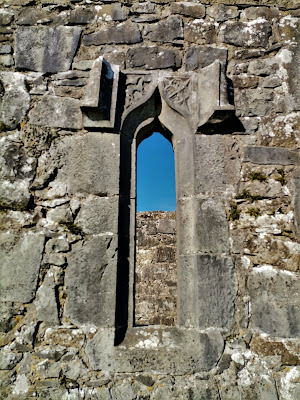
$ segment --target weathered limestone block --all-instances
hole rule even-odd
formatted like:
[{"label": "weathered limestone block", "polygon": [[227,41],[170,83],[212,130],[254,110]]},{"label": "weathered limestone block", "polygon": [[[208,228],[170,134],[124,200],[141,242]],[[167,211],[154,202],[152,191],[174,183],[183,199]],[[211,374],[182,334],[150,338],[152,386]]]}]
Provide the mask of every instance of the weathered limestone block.
[{"label": "weathered limestone block", "polygon": [[114,197],[113,198],[101,197],[89,197],[87,200],[83,201],[79,212],[75,220],[75,225],[79,227],[87,234],[107,233],[110,232],[116,234],[118,230],[118,198]]},{"label": "weathered limestone block", "polygon": [[52,222],[59,223],[65,223],[72,222],[73,220],[72,214],[69,205],[61,205],[49,210],[47,213],[47,220]]},{"label": "weathered limestone block", "polygon": [[274,114],[278,112],[282,112],[282,106],[287,106],[280,101],[280,97],[276,96],[274,90],[268,88],[258,87],[259,88],[251,89],[235,90],[235,96],[236,114],[239,116],[256,116],[263,117],[268,116]]},{"label": "weathered limestone block", "polygon": [[210,330],[209,334],[187,329],[175,327],[169,328],[162,328],[143,327],[128,329],[125,340],[117,347],[114,346],[114,329],[101,329],[97,333],[87,344],[85,348],[85,352],[93,369],[98,370],[104,369],[108,371],[126,372],[154,370],[160,373],[167,374],[179,374],[197,371],[209,371],[216,363],[219,359],[223,350],[224,344],[221,334],[217,331]]},{"label": "weathered limestone block", "polygon": [[128,54],[129,64],[131,68],[139,67],[143,67],[147,69],[153,69],[178,68],[181,64],[180,52],[171,50],[156,46],[144,46],[139,48],[129,49]]},{"label": "weathered limestone block", "polygon": [[[60,358],[65,352],[64,348],[67,347],[80,348],[83,346],[85,338],[84,332],[80,329],[77,329],[61,326],[57,327],[48,327],[45,332],[45,344],[48,346],[43,350],[39,351],[37,355],[41,358],[56,359]],[[51,349],[52,345],[54,347],[51,354]],[[58,347],[58,345],[62,346],[64,347]]]},{"label": "weathered limestone block", "polygon": [[0,238],[1,263],[0,268],[1,277],[0,282],[1,289],[0,292],[0,297],[2,301],[6,301],[28,303],[34,298],[39,274],[39,270],[44,246],[44,238],[43,234],[30,232],[19,235],[11,233],[1,233]]},{"label": "weathered limestone block", "polygon": [[22,356],[22,354],[16,354],[10,350],[11,349],[7,346],[3,348],[1,348],[0,353],[0,370],[10,370],[15,367],[16,364],[21,360]]},{"label": "weathered limestone block", "polygon": [[0,139],[0,167],[1,171],[0,184],[0,201],[3,207],[6,208],[18,209],[22,210],[26,208],[30,199],[31,195],[29,190],[29,186],[35,174],[36,159],[27,155],[19,139],[18,133],[12,134],[14,135],[5,136]]},{"label": "weathered limestone block", "polygon": [[84,35],[83,39],[83,43],[85,46],[105,44],[123,44],[121,43],[130,44],[137,43],[141,42],[141,34],[139,29],[138,24],[127,21],[116,26],[112,26],[103,28],[95,32],[90,34]]},{"label": "weathered limestone block", "polygon": [[241,11],[241,19],[251,20],[255,20],[259,18],[263,18],[268,20],[274,18],[278,18],[280,14],[280,12],[277,7],[267,7],[261,6],[263,7],[248,7]]},{"label": "weathered limestone block", "polygon": [[119,193],[119,137],[113,134],[103,134],[91,132],[75,138],[71,139],[67,163],[67,167],[64,171],[66,175],[65,176],[68,181],[68,191],[72,194],[79,192],[87,193],[104,196],[111,196]]},{"label": "weathered limestone block", "polygon": [[222,22],[231,19],[236,18],[239,14],[238,8],[235,6],[228,6],[221,4],[217,4],[211,6],[207,8],[207,14],[218,22]]},{"label": "weathered limestone block", "polygon": [[192,2],[184,1],[183,2],[173,3],[172,1],[171,6],[171,12],[175,14],[180,14],[191,17],[198,18],[203,18],[205,15],[205,6],[201,4],[196,4]]},{"label": "weathered limestone block", "polygon": [[0,11],[0,26],[5,26],[10,24],[14,16],[14,12],[10,9],[1,8]]},{"label": "weathered limestone block", "polygon": [[51,22],[53,18],[53,17],[49,11],[50,10],[41,9],[37,9],[34,7],[29,7],[21,9],[17,14],[16,17],[16,21],[17,25],[34,25],[38,23],[44,23]]},{"label": "weathered limestone block", "polygon": [[82,128],[82,114],[80,108],[80,100],[65,97],[63,98],[56,96],[48,95],[44,95],[41,100],[37,102],[29,114],[31,124],[35,125],[51,127],[63,128],[78,129]]},{"label": "weathered limestone block", "polygon": [[178,307],[179,311],[179,324],[187,326],[199,326],[201,330],[211,327],[223,329],[230,329],[234,321],[235,310],[234,305],[237,294],[237,279],[234,265],[231,258],[212,255],[199,255],[195,256],[179,256],[178,263],[178,280],[179,302]]},{"label": "weathered limestone block", "polygon": [[276,30],[276,34],[279,36],[281,44],[290,45],[292,44],[297,46],[297,44],[299,40],[299,29],[300,27],[299,22],[299,18],[295,17],[290,16],[292,15],[287,15],[282,18],[278,19],[277,18]]},{"label": "weathered limestone block", "polygon": [[147,1],[145,2],[134,2],[131,7],[130,9],[130,13],[135,14],[149,14],[156,13],[156,5],[151,2]]},{"label": "weathered limestone block", "polygon": [[12,47],[9,45],[0,45],[0,54],[10,54],[12,51]]},{"label": "weathered limestone block", "polygon": [[153,400],[168,399],[172,399],[172,397],[177,396],[177,399],[181,399],[206,400],[220,400],[219,392],[217,387],[213,380],[196,380],[192,383],[184,378],[176,377],[174,382],[170,384],[160,384],[154,391],[153,396]]},{"label": "weathered limestone block", "polygon": [[[262,400],[276,400],[278,399],[275,381],[272,375],[272,371],[269,367],[267,363],[263,362],[257,357],[251,353],[236,352],[232,356],[235,366],[224,371],[219,380],[221,400],[237,400],[241,399]],[[235,367],[239,371],[237,374],[233,372]]]},{"label": "weathered limestone block", "polygon": [[177,43],[183,39],[183,34],[182,19],[177,16],[171,16],[166,19],[158,23],[149,25],[146,27],[144,35],[146,39],[156,42],[161,42],[165,43],[168,42],[173,43]]},{"label": "weathered limestone block", "polygon": [[0,131],[3,130],[3,126],[6,129],[15,129],[19,123],[26,114],[29,108],[30,96],[26,89],[25,84],[25,78],[22,74],[15,72],[0,72],[0,90],[1,94],[0,103]]},{"label": "weathered limestone block", "polygon": [[44,360],[36,364],[36,371],[38,375],[41,379],[58,378],[59,378],[61,369],[61,365],[57,363],[53,362],[51,362],[48,360]]},{"label": "weathered limestone block", "polygon": [[293,202],[294,210],[294,223],[295,231],[297,236],[300,236],[300,172],[296,170],[293,175],[293,180],[294,198]]},{"label": "weathered limestone block", "polygon": [[236,192],[238,183],[240,178],[240,170],[241,166],[238,145],[233,137],[224,135],[196,135],[195,152],[195,189],[196,193],[204,193],[208,192],[217,193],[224,193],[225,191],[229,193]]},{"label": "weathered limestone block", "polygon": [[278,387],[279,400],[291,399],[296,399],[300,397],[300,386],[299,382],[300,378],[300,367],[298,366],[289,368],[285,368],[281,371],[279,371],[276,379]]},{"label": "weathered limestone block", "polygon": [[299,274],[288,271],[278,271],[269,265],[263,265],[253,269],[249,279],[249,289],[251,305],[251,314],[252,328],[259,332],[266,333],[273,336],[284,337],[298,337],[300,332],[300,303],[298,294],[299,288]]},{"label": "weathered limestone block", "polygon": [[178,250],[180,255],[203,253],[213,253],[215,254],[228,253],[229,249],[229,242],[227,220],[224,205],[218,200],[214,198],[204,199],[195,199],[180,200],[178,206],[178,221],[183,225],[179,228],[180,238],[178,245]]},{"label": "weathered limestone block", "polygon": [[280,59],[276,57],[271,58],[254,60],[250,61],[248,68],[248,73],[259,76],[266,76],[279,73],[278,72]]},{"label": "weathered limestone block", "polygon": [[237,22],[228,22],[221,28],[220,33],[220,37],[223,42],[237,46],[248,47],[262,47],[266,48],[268,46],[269,38],[271,34],[272,30],[270,24],[265,20],[254,20],[249,23]]},{"label": "weathered limestone block", "polygon": [[43,283],[39,288],[36,295],[35,308],[36,306],[37,316],[38,320],[44,322],[48,325],[55,325],[59,323],[58,314],[58,307],[56,298],[55,287],[54,275],[52,271],[49,271],[46,276]]},{"label": "weathered limestone block", "polygon": [[268,337],[264,335],[260,336],[258,335],[254,335],[251,341],[250,345],[251,351],[257,354],[261,357],[266,357],[279,355],[281,358],[281,363],[285,365],[295,365],[299,364],[300,360],[300,342],[294,339],[292,340],[280,340],[276,338]]},{"label": "weathered limestone block", "polygon": [[[53,141],[49,153],[40,157],[36,180],[32,183],[34,187],[43,188],[49,184],[49,189],[39,192],[39,196],[51,200],[56,197],[61,197],[67,194],[86,193],[103,196],[112,196],[118,194],[119,190],[119,166],[118,162],[119,154],[119,136],[114,134],[106,134],[95,132],[90,132],[82,135],[68,136],[63,136],[61,139]],[[53,173],[58,170],[57,176]]]},{"label": "weathered limestone block", "polygon": [[294,151],[288,149],[282,148],[271,147],[255,146],[248,146],[244,148],[244,162],[250,162],[255,164],[272,165],[299,165],[300,159],[298,154]]},{"label": "weathered limestone block", "polygon": [[291,46],[291,51],[284,49],[280,55],[285,68],[288,74],[288,82],[293,104],[293,110],[300,110],[300,98],[299,94],[300,90],[300,83],[298,78],[299,74],[299,66],[298,62],[300,55],[300,45],[295,46]]},{"label": "weathered limestone block", "polygon": [[99,20],[111,21],[116,21],[123,20],[125,19],[125,15],[124,10],[122,7],[121,3],[112,3],[114,4],[110,4],[100,5],[102,6],[97,5],[97,15]]},{"label": "weathered limestone block", "polygon": [[216,42],[216,27],[214,23],[203,19],[197,19],[193,21],[186,23],[184,27],[184,39],[189,42],[199,44],[210,44]]},{"label": "weathered limestone block", "polygon": [[57,27],[26,27],[18,28],[16,32],[16,38],[15,55],[16,67],[22,69],[27,69],[40,72],[53,72],[66,71],[70,68],[75,52],[77,48],[82,29],[79,27],[70,27],[61,26]]},{"label": "weathered limestone block", "polygon": [[81,326],[85,325],[94,326],[110,327],[114,326],[115,302],[116,274],[116,250],[117,246],[115,236],[97,236],[84,242],[79,242],[74,245],[68,259],[68,265],[66,272],[65,280],[67,295],[65,310],[65,315],[76,325]]},{"label": "weathered limestone block", "polygon": [[10,67],[14,64],[14,60],[12,56],[13,55],[7,54],[3,55],[0,55],[0,64],[6,67]]},{"label": "weathered limestone block", "polygon": [[217,60],[219,60],[224,63],[226,63],[227,57],[227,48],[217,48],[208,46],[204,47],[192,46],[187,49],[185,60],[186,69],[189,71],[194,71],[206,67],[211,64]]},{"label": "weathered limestone block", "polygon": [[69,22],[72,24],[85,24],[92,23],[95,18],[95,10],[94,8],[90,8],[80,7],[80,6],[70,11],[70,15]]}]

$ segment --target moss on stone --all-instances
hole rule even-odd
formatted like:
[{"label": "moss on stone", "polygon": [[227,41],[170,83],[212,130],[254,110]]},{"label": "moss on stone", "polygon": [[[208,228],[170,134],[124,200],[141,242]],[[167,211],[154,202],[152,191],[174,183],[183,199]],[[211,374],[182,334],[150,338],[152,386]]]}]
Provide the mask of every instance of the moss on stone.
[{"label": "moss on stone", "polygon": [[255,217],[255,218],[261,215],[261,212],[259,208],[251,207],[245,212],[251,216]]},{"label": "moss on stone", "polygon": [[16,211],[20,211],[22,212],[26,211],[27,207],[24,204],[15,202],[11,203],[8,203],[3,201],[1,202],[0,200],[0,212],[6,212],[10,210]]},{"label": "moss on stone", "polygon": [[252,171],[249,175],[249,179],[252,181],[257,180],[261,182],[267,181],[265,180],[267,179],[266,176],[260,171]]},{"label": "moss on stone", "polygon": [[274,179],[279,182],[280,182],[283,187],[287,182],[285,175],[285,173],[284,169],[279,169],[278,168],[277,173],[280,175]]},{"label": "moss on stone", "polygon": [[245,189],[235,198],[240,199],[248,199],[252,201],[250,202],[261,200],[263,199],[263,196],[257,195],[253,195],[247,190]]},{"label": "moss on stone", "polygon": [[2,122],[0,122],[0,132],[5,132],[11,129],[10,128],[10,127],[5,124]]},{"label": "moss on stone", "polygon": [[239,220],[241,212],[242,211],[238,208],[237,204],[233,203],[230,206],[230,210],[228,216],[228,221],[232,221]]},{"label": "moss on stone", "polygon": [[65,226],[72,234],[84,236],[84,232],[75,224],[71,222],[60,222],[60,224]]}]

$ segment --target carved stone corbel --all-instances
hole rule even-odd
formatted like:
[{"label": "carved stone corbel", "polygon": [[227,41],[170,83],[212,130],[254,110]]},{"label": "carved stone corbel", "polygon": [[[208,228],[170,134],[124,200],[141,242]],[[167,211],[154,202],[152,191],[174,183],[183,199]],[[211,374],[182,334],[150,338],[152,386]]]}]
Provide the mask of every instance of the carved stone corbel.
[{"label": "carved stone corbel", "polygon": [[220,60],[215,60],[217,61],[198,71],[198,121],[197,126],[200,131],[204,133],[212,133],[219,130],[226,134],[227,132],[229,123],[231,120],[231,128],[242,129],[242,125],[238,121],[235,115],[235,109],[234,105],[230,104],[228,100],[228,87],[225,75]]},{"label": "carved stone corbel", "polygon": [[117,98],[118,94],[119,72],[119,66],[110,64],[101,56],[94,61],[90,74],[90,78],[86,90],[86,94],[81,106],[83,114],[83,124],[85,128],[106,128],[113,129],[115,126]]}]

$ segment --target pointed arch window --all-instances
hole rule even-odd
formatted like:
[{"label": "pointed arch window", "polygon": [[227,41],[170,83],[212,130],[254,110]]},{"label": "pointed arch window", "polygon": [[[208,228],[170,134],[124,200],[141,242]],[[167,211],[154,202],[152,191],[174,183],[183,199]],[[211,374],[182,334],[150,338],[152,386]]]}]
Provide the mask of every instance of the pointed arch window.
[{"label": "pointed arch window", "polygon": [[172,144],[160,133],[154,132],[151,136],[143,140],[140,144],[137,151],[137,184],[136,244],[135,281],[134,299],[135,305],[135,325],[176,325],[177,311],[176,307],[177,297],[176,241],[176,200],[174,154]]}]

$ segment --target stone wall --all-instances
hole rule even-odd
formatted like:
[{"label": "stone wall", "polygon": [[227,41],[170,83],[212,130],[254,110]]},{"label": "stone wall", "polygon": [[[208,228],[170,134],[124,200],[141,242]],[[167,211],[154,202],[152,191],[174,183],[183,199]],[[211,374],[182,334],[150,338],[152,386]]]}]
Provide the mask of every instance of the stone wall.
[{"label": "stone wall", "polygon": [[136,230],[137,237],[136,246],[135,285],[135,325],[165,325],[169,326],[176,325],[177,317],[176,298],[177,300],[177,280],[176,257],[176,220],[175,212],[138,212]]},{"label": "stone wall", "polygon": [[[0,399],[17,399],[124,399],[287,400],[300,398],[300,316],[299,281],[300,269],[299,76],[299,6],[297,0],[151,1],[0,0],[0,261],[0,297],[1,301],[0,340]],[[177,322],[175,326],[135,327],[133,319],[135,228],[135,148],[139,142],[158,125],[161,132],[171,139],[175,154],[177,205]]]}]

